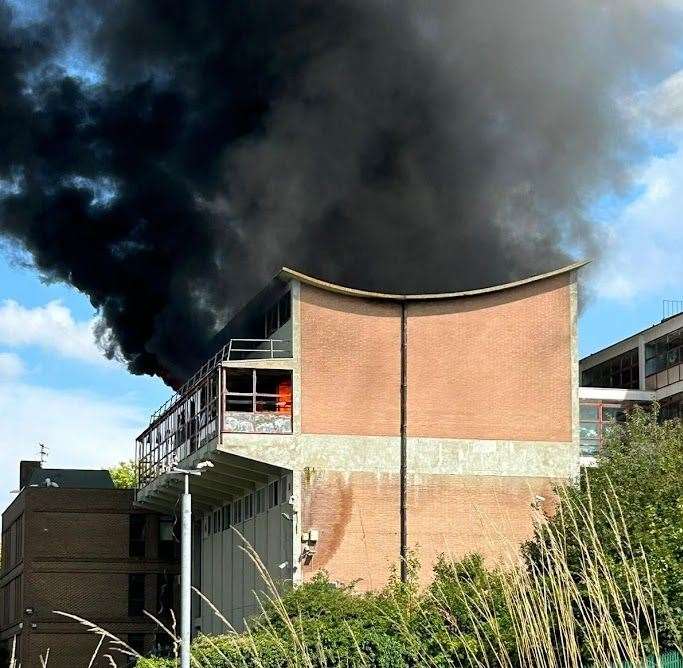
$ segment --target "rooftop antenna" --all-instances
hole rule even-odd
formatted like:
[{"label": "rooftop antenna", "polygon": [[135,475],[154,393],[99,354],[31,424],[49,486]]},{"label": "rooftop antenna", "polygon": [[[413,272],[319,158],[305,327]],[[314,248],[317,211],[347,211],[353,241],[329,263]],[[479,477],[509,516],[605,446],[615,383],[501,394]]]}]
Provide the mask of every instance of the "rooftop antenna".
[{"label": "rooftop antenna", "polygon": [[48,447],[43,443],[39,443],[39,451],[41,467],[47,462],[47,458],[49,451]]}]

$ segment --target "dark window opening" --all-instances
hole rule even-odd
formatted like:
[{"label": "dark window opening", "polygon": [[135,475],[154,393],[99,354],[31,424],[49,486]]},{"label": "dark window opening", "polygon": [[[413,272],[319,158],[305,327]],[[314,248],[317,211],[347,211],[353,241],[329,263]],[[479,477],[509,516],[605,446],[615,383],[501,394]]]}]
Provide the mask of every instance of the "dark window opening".
[{"label": "dark window opening", "polygon": [[253,515],[253,494],[248,494],[244,499],[244,519],[247,520],[251,519]]},{"label": "dark window opening", "polygon": [[624,389],[639,389],[639,370],[638,349],[633,349],[583,371],[581,382],[582,386],[587,387],[617,388]]},{"label": "dark window opening", "polygon": [[227,505],[223,507],[223,530],[229,529],[231,525],[231,504],[227,504]]},{"label": "dark window opening", "polygon": [[159,520],[159,558],[163,560],[173,560],[179,558],[179,542],[175,534],[174,527],[174,521],[172,517],[168,516],[162,516]]},{"label": "dark window opening", "polygon": [[255,494],[255,511],[257,515],[263,513],[266,509],[266,488],[262,488],[257,490]]},{"label": "dark window opening", "polygon": [[142,514],[133,514],[129,516],[129,556],[136,558],[145,558],[146,521],[146,515]]},{"label": "dark window opening", "polygon": [[291,317],[291,294],[288,292],[274,304],[265,312],[265,338],[269,338],[283,326]]},{"label": "dark window opening", "polygon": [[242,499],[237,499],[233,504],[233,525],[241,523],[243,519],[243,508]]},{"label": "dark window opening", "polygon": [[161,573],[157,575],[157,616],[167,618],[171,616],[171,612],[175,606],[175,598],[176,580],[175,575],[170,574]]},{"label": "dark window opening", "polygon": [[128,601],[128,612],[129,616],[142,616],[145,606],[145,574],[129,574]]},{"label": "dark window opening", "polygon": [[275,508],[279,503],[279,497],[280,481],[276,480],[269,484],[269,508]]}]

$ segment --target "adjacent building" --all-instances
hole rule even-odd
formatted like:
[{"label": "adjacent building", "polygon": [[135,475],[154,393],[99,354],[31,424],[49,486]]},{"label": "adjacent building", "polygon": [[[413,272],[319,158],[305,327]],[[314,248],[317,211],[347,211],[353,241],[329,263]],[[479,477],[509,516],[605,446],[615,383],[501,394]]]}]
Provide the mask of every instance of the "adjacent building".
[{"label": "adjacent building", "polygon": [[588,462],[594,457],[610,424],[623,420],[629,409],[635,405],[647,406],[656,400],[661,406],[661,419],[683,418],[683,313],[675,309],[658,323],[580,360],[581,383],[580,394],[581,457]]},{"label": "adjacent building", "polygon": [[[142,611],[146,609],[167,622],[176,599],[178,543],[174,535],[173,518],[133,507],[133,490],[115,489],[108,471],[41,468],[40,463],[23,461],[20,466],[20,492],[2,515],[2,566],[0,572],[0,644],[6,660],[14,642],[18,665],[37,667],[49,648],[49,668],[68,668],[87,665],[99,639],[77,622],[55,614],[55,610],[71,613],[104,627],[140,652],[163,651],[168,648],[168,640]],[[118,665],[126,666],[126,657],[114,654]],[[102,656],[93,666],[110,666]]]},{"label": "adjacent building", "polygon": [[[301,583],[323,569],[336,581],[357,581],[360,589],[381,587],[399,560],[401,534],[401,464],[405,464],[407,546],[419,552],[425,582],[439,553],[459,557],[475,549],[494,559],[510,553],[531,533],[531,506],[551,503],[551,484],[576,474],[579,460],[579,423],[576,282],[580,263],[560,270],[505,285],[458,293],[405,295],[374,293],[333,284],[284,268],[227,326],[217,341],[217,354],[156,413],[137,441],[138,507],[168,514],[177,502],[183,480],[168,471],[176,463],[188,468],[208,459],[214,466],[191,480],[196,523],[194,529],[194,582],[239,629],[244,619],[259,609],[253,592],[264,589],[256,568],[243,549],[243,539],[252,545],[275,582]],[[209,608],[195,601],[194,628],[210,633],[224,630]]]}]

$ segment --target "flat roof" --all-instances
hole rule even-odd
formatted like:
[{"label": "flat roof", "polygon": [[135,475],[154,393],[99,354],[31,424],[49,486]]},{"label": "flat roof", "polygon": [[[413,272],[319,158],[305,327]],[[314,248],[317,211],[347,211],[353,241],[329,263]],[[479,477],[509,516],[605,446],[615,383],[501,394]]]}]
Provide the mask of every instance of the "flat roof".
[{"label": "flat roof", "polygon": [[512,282],[473,290],[454,292],[413,294],[399,294],[375,292],[352,288],[319,279],[287,267],[282,268],[276,277],[284,280],[296,279],[301,282],[321,289],[340,294],[362,298],[402,301],[434,300],[469,297],[498,292],[532,283],[573,271],[589,264],[590,260],[586,260],[573,263],[559,269]]},{"label": "flat roof", "polygon": [[28,486],[46,486],[47,479],[56,484],[61,488],[76,489],[113,489],[114,485],[109,471],[105,470],[75,469],[49,469],[37,468],[32,471],[28,482]]},{"label": "flat roof", "polygon": [[[666,328],[664,327],[671,324],[680,319],[683,326],[683,312],[668,317],[662,320],[619,340],[581,358],[580,363],[586,362],[591,358],[602,354],[611,349],[621,346],[642,335],[658,328]],[[634,344],[636,348],[639,341],[635,341]],[[662,335],[663,336],[670,332],[665,331]],[[656,334],[653,339],[660,338]]]}]

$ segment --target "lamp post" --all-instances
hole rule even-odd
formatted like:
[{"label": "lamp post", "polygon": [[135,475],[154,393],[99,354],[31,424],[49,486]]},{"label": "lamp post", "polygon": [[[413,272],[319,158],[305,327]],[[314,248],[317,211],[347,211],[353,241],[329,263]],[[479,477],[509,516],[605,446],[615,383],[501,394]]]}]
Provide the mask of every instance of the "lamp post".
[{"label": "lamp post", "polygon": [[180,474],[184,476],[184,491],[182,495],[181,514],[181,579],[180,583],[181,597],[180,624],[180,668],[190,668],[191,622],[191,591],[192,585],[191,581],[192,537],[192,504],[189,483],[190,475],[200,476],[205,468],[212,468],[213,464],[209,461],[203,461],[193,469],[183,469],[175,466],[168,471],[169,474]]}]

